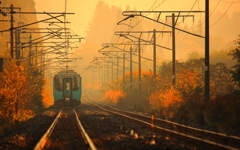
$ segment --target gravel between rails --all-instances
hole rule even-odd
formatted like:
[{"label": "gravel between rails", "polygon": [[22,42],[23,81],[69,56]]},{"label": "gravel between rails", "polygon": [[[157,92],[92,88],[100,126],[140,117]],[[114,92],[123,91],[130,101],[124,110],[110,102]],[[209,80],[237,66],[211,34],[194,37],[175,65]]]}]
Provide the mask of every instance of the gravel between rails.
[{"label": "gravel between rails", "polygon": [[[152,132],[150,127],[144,127],[121,117],[107,113],[94,106],[89,105],[83,101],[81,105],[75,108],[78,115],[83,126],[95,145],[99,150],[106,150],[139,149],[147,149],[152,150],[156,149],[161,150],[165,150],[169,149],[173,150],[177,149],[181,150],[190,149],[194,149],[194,147],[190,147],[185,144],[181,142],[172,140],[169,136],[162,136],[158,134],[155,134]],[[33,118],[19,126],[19,128],[15,130],[11,133],[0,138],[0,150],[20,150],[33,149],[36,144],[49,127],[60,109],[52,107],[40,115]]]},{"label": "gravel between rails", "polygon": [[189,147],[183,143],[176,141],[174,141],[168,137],[159,135],[155,135],[151,130],[151,128],[144,127],[135,123],[118,116],[113,115],[103,111],[96,107],[88,104],[83,101],[81,105],[75,109],[79,116],[81,122],[86,131],[87,132],[97,148],[97,149],[102,150],[135,149],[149,149],[153,150],[156,149],[160,150],[173,149],[173,150],[178,149],[194,149],[194,147]]},{"label": "gravel between rails", "polygon": [[82,137],[81,132],[77,123],[76,116],[72,108],[70,107],[66,108],[63,108],[57,123],[45,146],[44,149],[49,150],[77,150],[75,149],[87,150],[88,148],[85,143],[84,139]]}]

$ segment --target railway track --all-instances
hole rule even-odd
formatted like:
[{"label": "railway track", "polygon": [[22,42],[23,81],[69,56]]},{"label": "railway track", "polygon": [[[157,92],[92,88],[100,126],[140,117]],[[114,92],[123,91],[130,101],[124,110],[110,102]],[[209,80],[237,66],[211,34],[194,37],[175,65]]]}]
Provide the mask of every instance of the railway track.
[{"label": "railway track", "polygon": [[110,113],[124,117],[125,117],[131,120],[145,125],[152,128],[156,132],[160,132],[160,134],[164,134],[165,135],[170,136],[174,139],[178,139],[194,145],[195,145],[196,143],[197,147],[201,147],[203,149],[210,149],[231,150],[235,150],[240,149],[240,138],[238,137],[225,135],[225,134],[209,131],[190,127],[186,126],[173,122],[165,120],[142,115],[135,113],[127,111],[120,110],[113,107],[98,103],[94,101],[88,93],[87,93],[82,96],[85,100],[85,101],[102,109]]},{"label": "railway track", "polygon": [[51,149],[81,149],[96,150],[96,148],[81,124],[81,123],[76,112],[73,108],[67,107],[69,108],[62,108],[59,112],[55,119],[47,131],[36,145],[34,149],[34,150]]}]

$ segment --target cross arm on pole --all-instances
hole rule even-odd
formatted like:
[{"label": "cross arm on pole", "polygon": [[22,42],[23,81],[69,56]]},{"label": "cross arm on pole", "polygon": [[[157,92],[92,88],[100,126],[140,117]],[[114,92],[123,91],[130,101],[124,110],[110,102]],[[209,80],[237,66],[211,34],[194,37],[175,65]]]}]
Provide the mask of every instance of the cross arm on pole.
[{"label": "cross arm on pole", "polygon": [[[123,11],[122,14],[124,16],[132,16],[132,17],[136,16],[140,16],[145,13],[203,13],[206,11]],[[127,19],[129,18],[125,18],[125,20]]]},{"label": "cross arm on pole", "polygon": [[[149,41],[139,38],[130,34],[124,34],[126,35],[122,34],[121,35],[121,31],[118,31],[113,34],[121,36],[127,37],[125,36],[130,36],[134,38],[139,39],[142,41],[149,43],[153,45],[153,43]],[[167,47],[166,47],[156,44],[156,46],[166,49],[171,50],[173,49],[171,49]]]},{"label": "cross arm on pole", "polygon": [[[145,15],[142,14],[147,13],[203,13],[206,11],[126,11],[122,12],[122,15],[125,16],[139,16],[153,21],[169,27],[173,27],[172,26],[162,22],[158,20],[160,18],[156,19],[156,20],[149,17]],[[174,28],[177,30],[193,35],[198,37],[205,38],[205,37],[200,35],[189,32],[178,28]],[[127,17],[126,20],[128,19]]]},{"label": "cross arm on pole", "polygon": [[[62,14],[51,18],[46,19],[35,22],[24,25],[16,27],[14,27],[14,29],[18,29],[21,28],[35,24],[49,20],[59,18],[57,17],[65,16]],[[12,29],[6,29],[8,30],[4,30],[0,31],[1,32],[5,32],[10,30]]]}]

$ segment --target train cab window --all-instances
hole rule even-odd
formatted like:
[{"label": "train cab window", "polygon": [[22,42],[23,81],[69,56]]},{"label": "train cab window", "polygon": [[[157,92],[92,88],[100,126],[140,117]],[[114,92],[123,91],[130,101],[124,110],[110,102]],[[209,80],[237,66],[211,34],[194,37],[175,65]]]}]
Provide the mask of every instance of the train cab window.
[{"label": "train cab window", "polygon": [[73,90],[78,90],[79,88],[79,84],[80,86],[79,81],[79,77],[78,76],[74,76],[73,79]]},{"label": "train cab window", "polygon": [[70,90],[70,82],[68,81],[66,81],[65,86],[65,90],[68,91]]},{"label": "train cab window", "polygon": [[58,91],[62,91],[62,77],[57,76],[55,77],[54,78],[54,83],[55,87]]}]

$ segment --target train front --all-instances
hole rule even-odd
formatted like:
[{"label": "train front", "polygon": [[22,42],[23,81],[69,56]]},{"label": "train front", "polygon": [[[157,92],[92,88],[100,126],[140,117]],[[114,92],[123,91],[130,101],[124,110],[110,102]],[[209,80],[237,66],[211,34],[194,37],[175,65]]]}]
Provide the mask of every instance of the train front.
[{"label": "train front", "polygon": [[55,75],[53,81],[54,81],[53,88],[54,100],[54,104],[58,106],[77,106],[81,104],[81,97],[82,91],[81,82],[81,78],[79,74],[65,73],[60,73]]}]

